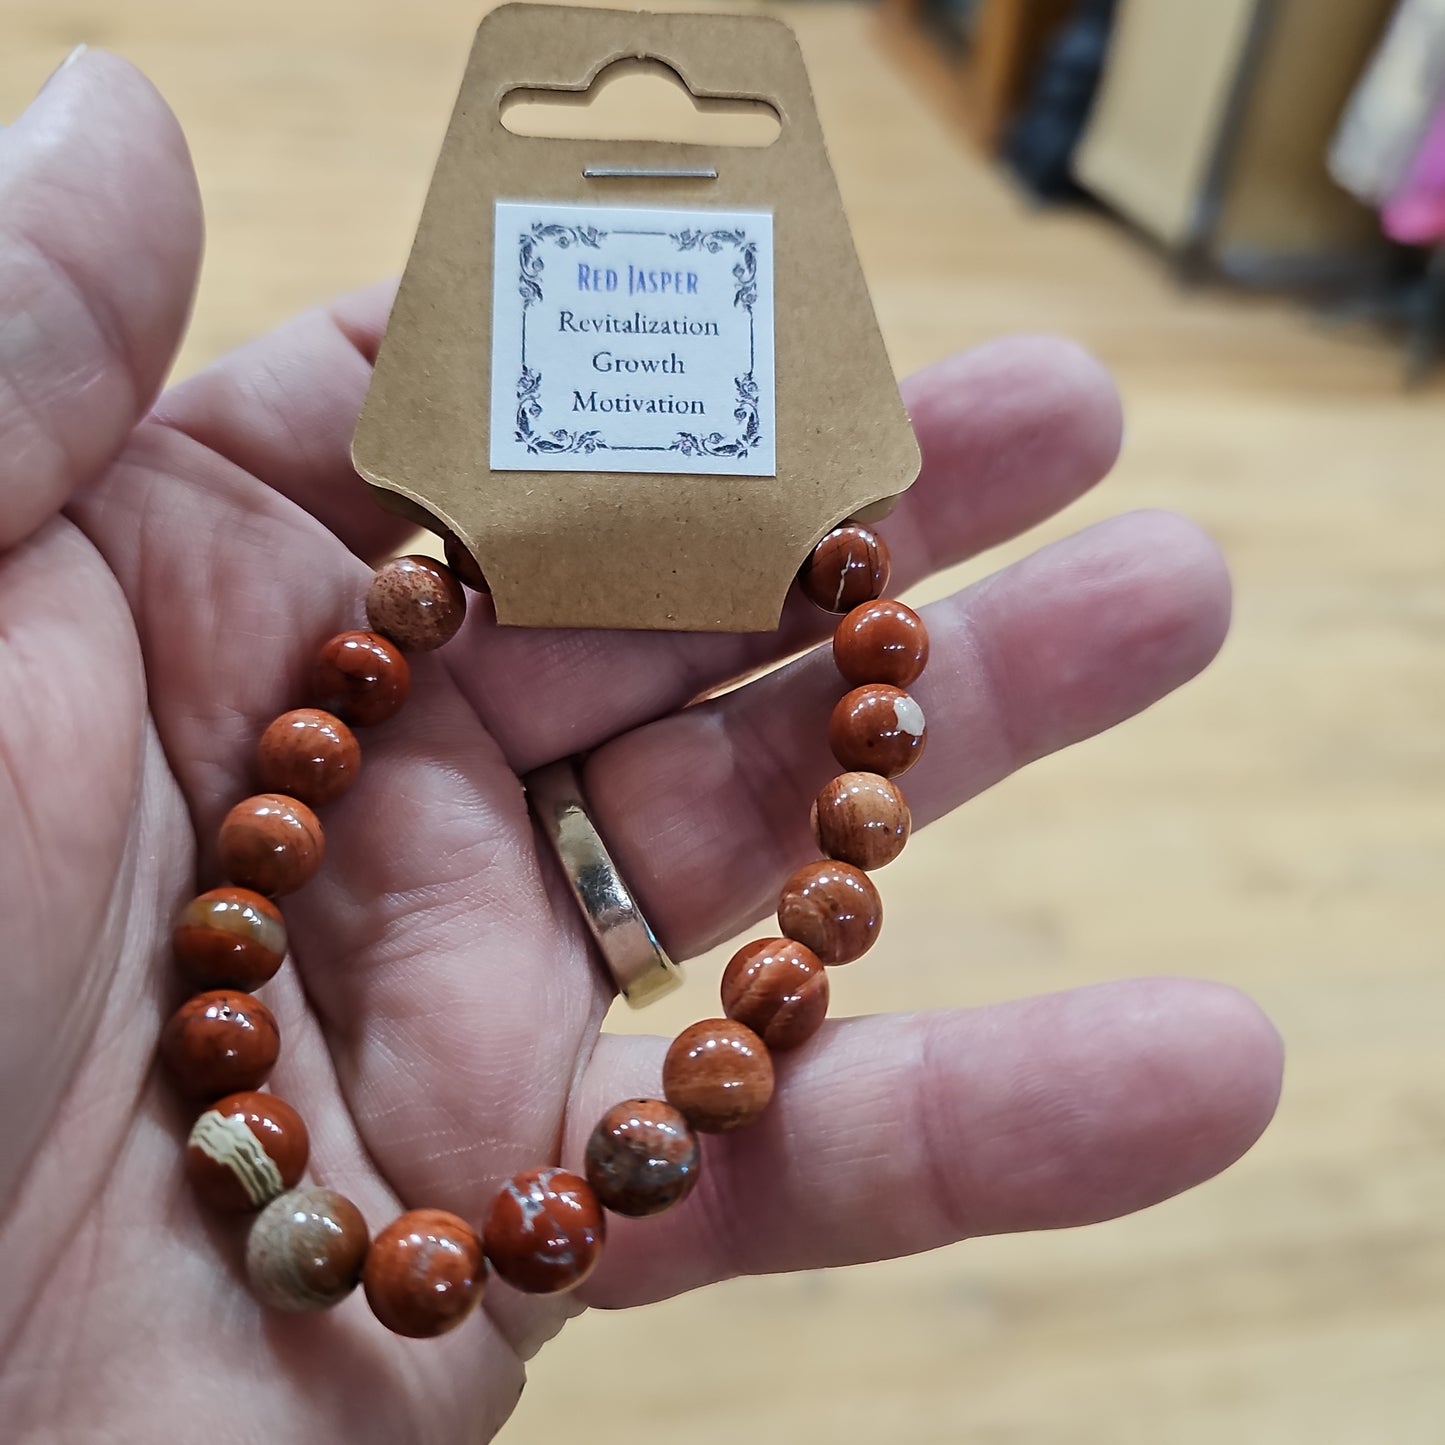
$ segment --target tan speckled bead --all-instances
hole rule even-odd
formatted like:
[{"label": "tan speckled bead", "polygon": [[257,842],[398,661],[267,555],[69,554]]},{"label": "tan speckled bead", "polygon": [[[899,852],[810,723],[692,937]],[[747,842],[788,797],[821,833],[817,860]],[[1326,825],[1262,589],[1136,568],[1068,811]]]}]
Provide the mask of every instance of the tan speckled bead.
[{"label": "tan speckled bead", "polygon": [[460,581],[445,564],[427,556],[413,555],[393,559],[377,570],[367,595],[366,608],[370,626],[406,652],[425,652],[441,647],[455,635],[465,619],[466,597]]},{"label": "tan speckled bead", "polygon": [[889,549],[872,529],[854,523],[848,523],[834,529],[817,544],[799,572],[801,590],[816,606],[833,613],[847,613],[863,602],[879,597],[886,588],[890,573]]},{"label": "tan speckled bead", "polygon": [[726,1016],[752,1029],[772,1051],[796,1048],[813,1036],[825,1018],[829,1000],[829,984],[823,965],[811,949],[791,939],[777,938],[749,942],[732,957],[721,978],[721,998]]},{"label": "tan speckled bead", "polygon": [[221,867],[231,881],[263,894],[275,896],[294,892],[310,880],[320,866],[324,851],[324,834],[317,816],[303,802],[278,794],[258,794],[233,806],[221,825],[218,844]]},{"label": "tan speckled bead", "polygon": [[266,727],[258,744],[258,773],[265,790],[290,795],[315,808],[336,800],[354,784],[359,773],[361,757],[359,744],[350,728],[336,716],[322,710],[307,708],[284,713]]},{"label": "tan speckled bead", "polygon": [[786,882],[781,893],[778,913],[780,932],[810,948],[825,965],[840,965],[858,959],[874,944],[881,928],[881,898],[867,874],[850,864],[831,860],[809,863],[795,872]]},{"label": "tan speckled bead", "polygon": [[929,653],[929,639],[923,620],[909,607],[893,599],[879,599],[859,605],[838,623],[832,642],[834,659],[840,673],[853,686],[882,683],[906,689],[920,676],[926,665]]},{"label": "tan speckled bead", "polygon": [[175,960],[190,979],[200,987],[234,987],[251,991],[273,977],[283,962],[287,946],[286,930],[279,910],[268,899],[246,888],[222,887],[205,892],[186,905],[175,923],[172,937]]},{"label": "tan speckled bead", "polygon": [[438,1209],[414,1209],[402,1215],[377,1234],[368,1252],[362,1277],[367,1300],[379,1322],[396,1333],[413,1339],[439,1336],[461,1324],[480,1302],[486,1281],[486,1265],[479,1236],[463,1219]]},{"label": "tan speckled bead", "polygon": [[251,1291],[262,1304],[277,1310],[294,1313],[320,1310],[337,1304],[354,1290],[360,1279],[370,1240],[363,1216],[350,1200],[328,1189],[314,1188],[284,1193],[267,1205],[252,1225],[247,1241],[246,1266]]},{"label": "tan speckled bead", "polygon": [[874,773],[847,772],[829,782],[818,794],[811,812],[812,828],[822,854],[866,870],[880,868],[901,854],[911,831],[911,813],[901,790],[890,780]]},{"label": "tan speckled bead", "polygon": [[766,1046],[753,1030],[730,1019],[709,1019],[691,1025],[674,1038],[663,1063],[663,1087],[666,1100],[682,1114],[692,1128],[703,1132],[727,1132],[752,1123],[764,1110],[772,1098],[775,1072]]},{"label": "tan speckled bead", "polygon": [[276,1020],[264,1003],[248,994],[232,990],[213,990],[195,996],[182,1005],[167,1023],[161,1035],[160,1054],[179,1090],[191,1097],[211,1099],[259,1088],[269,1075],[280,1053],[280,1038]]},{"label": "tan speckled bead", "polygon": [[872,772],[890,778],[903,774],[921,757],[926,740],[924,713],[919,705],[908,693],[889,685],[872,684],[849,691],[837,704],[829,721],[828,738],[831,750],[841,766],[848,770]]},{"label": "tan speckled bead", "polygon": [[216,1102],[200,1115],[191,1131],[186,1150],[186,1172],[197,1197],[208,1206],[224,1213],[257,1210],[298,1183],[310,1152],[307,1128],[294,1107],[272,1094],[248,1091],[230,1095]]}]

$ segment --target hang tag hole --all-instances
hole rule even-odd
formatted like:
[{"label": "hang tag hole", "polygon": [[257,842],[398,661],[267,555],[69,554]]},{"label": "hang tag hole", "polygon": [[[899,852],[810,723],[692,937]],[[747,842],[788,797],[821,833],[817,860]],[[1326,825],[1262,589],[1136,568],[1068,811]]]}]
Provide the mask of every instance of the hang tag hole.
[{"label": "hang tag hole", "polygon": [[519,89],[508,92],[501,101],[501,122],[507,131],[517,136],[592,141],[648,141],[709,146],[762,148],[774,144],[781,130],[781,117],[772,106],[763,101],[702,99],[694,96],[676,72],[660,62],[628,59],[603,68],[587,91]]}]

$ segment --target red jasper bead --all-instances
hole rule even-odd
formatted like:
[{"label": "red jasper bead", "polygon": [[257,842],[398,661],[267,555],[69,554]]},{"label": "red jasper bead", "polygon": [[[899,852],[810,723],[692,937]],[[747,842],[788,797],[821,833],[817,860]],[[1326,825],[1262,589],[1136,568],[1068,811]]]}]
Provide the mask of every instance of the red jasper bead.
[{"label": "red jasper bead", "polygon": [[371,1243],[362,1272],[363,1288],[372,1311],[383,1326],[404,1337],[422,1338],[436,1337],[458,1326],[479,1303],[486,1283],[486,1266],[481,1243],[475,1231],[459,1217],[438,1209],[416,1209],[403,1214],[380,1232]]},{"label": "red jasper bead", "polygon": [[855,523],[848,523],[834,529],[817,544],[799,572],[801,590],[818,607],[833,613],[847,613],[861,603],[879,597],[886,588],[890,572],[889,551],[880,537],[869,528]]},{"label": "red jasper bead", "polygon": [[320,706],[353,726],[370,726],[386,721],[400,711],[410,692],[410,667],[402,653],[386,638],[369,631],[348,631],[330,638],[319,651],[313,683]]},{"label": "red jasper bead", "polygon": [[279,1031],[273,1015],[263,1002],[243,992],[216,990],[197,995],[182,1005],[166,1024],[160,1040],[160,1055],[181,1091],[193,1097],[210,1098],[257,1089],[271,1073],[280,1051]]},{"label": "red jasper bead", "polygon": [[640,1217],[656,1215],[684,1200],[697,1183],[702,1165],[699,1140],[680,1112],[660,1099],[633,1099],[615,1105],[601,1118],[586,1146],[585,1169],[588,1182],[604,1207],[623,1216]]},{"label": "red jasper bead", "polygon": [[879,599],[857,606],[837,625],[832,642],[834,659],[840,673],[852,686],[883,682],[903,689],[909,686],[923,673],[929,654],[929,640],[926,628],[917,612],[893,599]]},{"label": "red jasper bead", "polygon": [[484,1252],[498,1275],[518,1290],[540,1294],[570,1290],[584,1281],[598,1262],[605,1234],[605,1215],[587,1181],[561,1168],[547,1167],[522,1172],[510,1179],[495,1198],[483,1232]]},{"label": "red jasper bead", "polygon": [[426,652],[443,646],[460,628],[465,618],[466,598],[461,583],[448,567],[429,556],[415,555],[393,559],[377,570],[366,598],[367,617],[372,628],[393,642],[405,652]]},{"label": "red jasper bead", "polygon": [[753,1030],[770,1050],[786,1050],[801,1045],[815,1033],[825,1019],[829,998],[829,986],[822,962],[809,948],[791,939],[779,938],[749,942],[732,957],[721,979],[721,996],[725,1015]]},{"label": "red jasper bead", "polygon": [[221,867],[230,880],[263,894],[282,895],[296,891],[312,878],[322,862],[325,836],[315,813],[301,801],[278,794],[258,794],[233,806],[221,825],[218,843]]},{"label": "red jasper bead", "polygon": [[922,709],[910,695],[895,687],[872,683],[847,693],[837,704],[830,719],[828,734],[829,746],[841,766],[851,771],[873,772],[889,778],[901,775],[921,757],[925,742],[925,721]]},{"label": "red jasper bead", "polygon": [[204,987],[232,986],[247,990],[255,989],[275,975],[284,959],[288,942],[281,914],[272,902],[255,892],[243,888],[224,887],[207,891],[187,904],[177,919],[172,937],[175,960],[192,981]]},{"label": "red jasper bead", "polygon": [[802,866],[784,883],[777,916],[782,934],[808,947],[826,965],[844,964],[860,958],[876,940],[881,927],[881,897],[865,872],[845,862],[819,861]]},{"label": "red jasper bead", "polygon": [[465,545],[453,534],[447,533],[444,538],[444,553],[447,564],[464,585],[481,594],[490,594],[490,588],[479,565]]},{"label": "red jasper bead", "polygon": [[292,1106],[272,1094],[242,1091],[219,1100],[200,1115],[190,1133],[186,1153],[186,1172],[200,1201],[224,1213],[258,1210],[298,1182],[305,1168],[309,1150],[309,1139],[305,1124]]},{"label": "red jasper bead", "polygon": [[314,808],[336,800],[352,786],[358,776],[361,758],[359,743],[350,728],[337,717],[320,709],[293,709],[274,720],[264,731],[258,745],[259,775],[264,788],[272,792],[288,794]]},{"label": "red jasper bead", "polygon": [[753,1122],[769,1104],[774,1090],[774,1069],[766,1045],[751,1028],[730,1019],[703,1020],[683,1030],[671,1044],[663,1064],[664,1097],[684,1116],[692,1128],[704,1132],[726,1132]]},{"label": "red jasper bead", "polygon": [[901,854],[911,832],[911,812],[901,791],[892,781],[873,773],[847,772],[829,782],[819,793],[812,807],[811,824],[821,852],[829,857],[869,871],[883,866]]}]

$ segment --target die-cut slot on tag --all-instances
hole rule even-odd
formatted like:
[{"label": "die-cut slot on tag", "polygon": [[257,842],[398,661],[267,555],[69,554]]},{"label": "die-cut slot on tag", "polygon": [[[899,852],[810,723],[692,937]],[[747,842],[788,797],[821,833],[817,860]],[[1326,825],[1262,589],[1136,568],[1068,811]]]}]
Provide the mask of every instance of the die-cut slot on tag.
[{"label": "die-cut slot on tag", "polygon": [[500,624],[745,632],[774,630],[795,572],[817,540],[846,516],[881,515],[917,475],[919,459],[846,224],[797,42],[781,22],[757,15],[661,14],[513,3],[489,12],[479,29],[353,442],[353,462],[382,503],[426,527],[455,534],[486,574]]},{"label": "die-cut slot on tag", "polygon": [[781,133],[781,118],[763,101],[705,99],[693,95],[676,72],[656,61],[628,59],[607,66],[584,93],[517,88],[502,98],[501,122],[510,134],[525,137],[595,141],[644,141],[725,147],[760,147],[772,145]]}]

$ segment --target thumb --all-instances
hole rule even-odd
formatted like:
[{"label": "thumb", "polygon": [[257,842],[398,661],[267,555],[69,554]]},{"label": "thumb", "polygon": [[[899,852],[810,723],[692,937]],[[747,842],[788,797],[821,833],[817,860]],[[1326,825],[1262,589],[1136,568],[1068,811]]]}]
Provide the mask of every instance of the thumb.
[{"label": "thumb", "polygon": [[148,82],[130,64],[102,52],[80,51],[66,62],[12,127],[0,131],[0,551],[31,535],[111,460],[160,388],[184,330],[198,270],[202,233],[199,199],[188,150],[174,117]]}]

